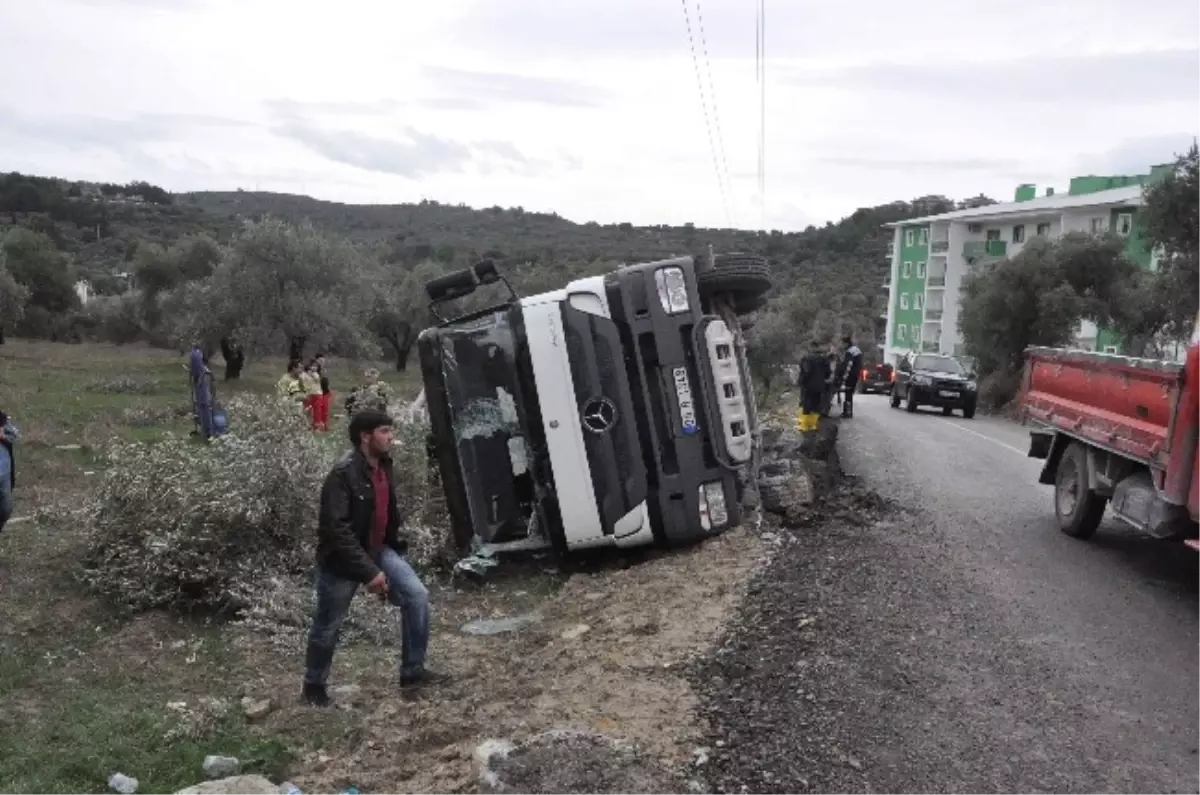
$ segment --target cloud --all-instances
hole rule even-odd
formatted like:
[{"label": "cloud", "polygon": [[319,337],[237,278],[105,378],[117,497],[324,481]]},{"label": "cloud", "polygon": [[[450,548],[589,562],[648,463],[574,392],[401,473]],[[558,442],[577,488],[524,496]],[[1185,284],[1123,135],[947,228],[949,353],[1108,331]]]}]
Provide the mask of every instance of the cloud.
[{"label": "cloud", "polygon": [[1020,170],[1021,164],[1019,160],[1011,158],[997,158],[975,157],[956,158],[950,157],[938,158],[837,156],[816,157],[813,161],[820,164],[840,167],[910,172],[915,171],[945,171],[986,172],[990,173]]},{"label": "cloud", "polygon": [[992,106],[1003,114],[1003,103],[1088,104],[1106,101],[1139,104],[1163,101],[1194,102],[1200,93],[1200,49],[1178,49],[1032,59],[1026,58],[979,62],[878,63],[837,69],[790,70],[784,74],[786,82],[799,87],[829,87],[852,91],[872,91],[960,101]]},{"label": "cloud", "polygon": [[299,116],[310,114],[376,116],[390,114],[405,108],[408,104],[393,98],[384,98],[369,100],[327,100],[305,101],[288,98],[266,99],[263,104],[271,114],[283,116]]},{"label": "cloud", "polygon": [[95,147],[127,152],[145,143],[177,140],[193,132],[220,128],[233,129],[247,126],[244,121],[200,114],[139,113],[121,117],[108,117],[73,115],[24,115],[0,105],[0,135],[23,139],[33,139],[43,143],[52,143],[68,147]]},{"label": "cloud", "polygon": [[1144,174],[1149,166],[1173,162],[1177,155],[1184,154],[1196,139],[1195,133],[1177,133],[1127,139],[1110,149],[1102,152],[1086,154],[1078,158],[1076,172],[1080,174]]},{"label": "cloud", "polygon": [[433,103],[459,102],[471,107],[501,103],[523,103],[567,107],[599,107],[609,95],[601,88],[566,80],[487,71],[475,71],[427,65],[421,73],[434,89],[449,95],[432,98]]},{"label": "cloud", "polygon": [[450,138],[422,132],[409,126],[402,128],[400,137],[381,137],[352,130],[332,130],[299,118],[282,119],[271,128],[275,134],[298,142],[329,160],[369,171],[393,174],[411,179],[439,174],[462,172],[472,165],[485,172],[501,170],[530,175],[552,166],[551,162],[529,158],[510,142],[489,140],[464,143]]}]

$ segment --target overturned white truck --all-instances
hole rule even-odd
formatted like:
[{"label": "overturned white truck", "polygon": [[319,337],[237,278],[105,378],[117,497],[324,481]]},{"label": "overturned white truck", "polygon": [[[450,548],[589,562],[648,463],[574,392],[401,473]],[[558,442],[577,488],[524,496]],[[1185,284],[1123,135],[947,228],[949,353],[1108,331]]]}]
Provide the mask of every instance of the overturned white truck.
[{"label": "overturned white truck", "polygon": [[[608,274],[573,281],[559,290],[518,299],[491,260],[431,281],[426,287],[438,325],[421,332],[418,347],[431,430],[430,446],[440,472],[454,538],[461,551],[483,547],[491,551],[552,547],[560,553],[603,546],[680,545],[716,534],[740,521],[741,472],[754,460],[758,435],[754,402],[738,319],[762,306],[770,286],[770,270],[761,258],[726,254],[697,260],[690,257],[624,266]],[[456,316],[442,315],[447,304],[493,284],[508,291],[502,303]]]}]

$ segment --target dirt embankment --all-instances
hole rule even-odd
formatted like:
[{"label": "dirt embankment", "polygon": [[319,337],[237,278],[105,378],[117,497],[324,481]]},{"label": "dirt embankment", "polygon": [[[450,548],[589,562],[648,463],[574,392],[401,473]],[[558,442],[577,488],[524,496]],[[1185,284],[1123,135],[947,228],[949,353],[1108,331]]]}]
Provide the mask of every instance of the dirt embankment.
[{"label": "dirt embankment", "polygon": [[[689,676],[702,666],[723,634],[732,631],[747,584],[785,543],[775,513],[800,524],[820,509],[813,505],[836,474],[835,424],[817,440],[826,461],[808,461],[795,434],[769,434],[762,499],[765,520],[750,510],[745,526],[689,549],[624,553],[580,564],[568,575],[544,558],[492,572],[484,584],[460,581],[429,583],[435,614],[429,664],[452,674],[453,681],[416,696],[402,695],[396,685],[395,615],[363,595],[351,613],[355,624],[335,659],[331,685],[337,708],[323,712],[299,705],[297,696],[303,663],[303,619],[269,642],[259,626],[247,629],[240,645],[256,673],[238,693],[278,705],[261,722],[264,728],[305,740],[287,778],[307,792],[337,791],[352,785],[365,792],[576,791],[704,791],[709,726]],[[485,783],[475,749],[489,738],[517,747],[506,759],[495,759],[491,769],[507,779]],[[487,635],[464,633],[463,626],[478,619],[522,618],[519,629]]]}]

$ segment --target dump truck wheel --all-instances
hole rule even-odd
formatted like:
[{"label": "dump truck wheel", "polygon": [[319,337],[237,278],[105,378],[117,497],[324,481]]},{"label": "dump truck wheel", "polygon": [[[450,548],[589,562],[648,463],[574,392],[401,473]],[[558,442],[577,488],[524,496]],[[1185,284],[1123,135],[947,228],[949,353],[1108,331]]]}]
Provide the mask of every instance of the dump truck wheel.
[{"label": "dump truck wheel", "polygon": [[1058,464],[1055,476],[1055,510],[1060,529],[1069,536],[1081,539],[1090,538],[1095,532],[1103,517],[1107,502],[1106,498],[1097,494],[1088,487],[1089,477],[1086,448],[1073,442],[1065,450]]}]

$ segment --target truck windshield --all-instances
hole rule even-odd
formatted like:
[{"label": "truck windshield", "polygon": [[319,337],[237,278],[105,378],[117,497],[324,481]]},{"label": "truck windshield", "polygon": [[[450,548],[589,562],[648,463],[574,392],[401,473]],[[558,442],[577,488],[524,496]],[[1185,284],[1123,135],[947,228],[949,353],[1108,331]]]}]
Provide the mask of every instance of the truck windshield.
[{"label": "truck windshield", "polygon": [[914,361],[913,369],[946,373],[956,375],[963,375],[965,372],[959,363],[954,359],[950,357],[938,356],[918,356]]},{"label": "truck windshield", "polygon": [[514,398],[517,394],[515,338],[506,311],[497,311],[463,325],[447,327],[442,336],[442,353],[443,371],[457,441],[500,433],[505,435],[520,431]]}]

